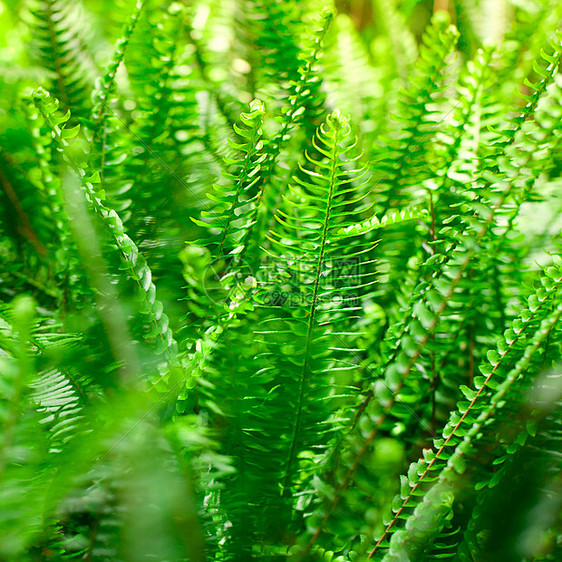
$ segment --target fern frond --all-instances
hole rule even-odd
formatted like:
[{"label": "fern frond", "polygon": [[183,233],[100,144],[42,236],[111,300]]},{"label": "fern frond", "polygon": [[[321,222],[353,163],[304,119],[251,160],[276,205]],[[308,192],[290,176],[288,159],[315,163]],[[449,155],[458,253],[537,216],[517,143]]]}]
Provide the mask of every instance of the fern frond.
[{"label": "fern frond", "polygon": [[450,26],[448,18],[442,12],[438,12],[433,18],[431,26],[427,29],[418,61],[408,85],[408,89],[403,92],[399,107],[402,124],[399,130],[389,133],[393,136],[384,147],[382,158],[377,158],[376,154],[381,149],[375,147],[373,157],[376,167],[376,192],[380,198],[383,212],[403,204],[405,196],[409,202],[413,196],[408,190],[424,176],[422,169],[426,169],[428,155],[436,130],[434,126],[443,119],[446,110],[438,109],[438,94],[443,92],[447,85],[446,81],[451,58],[459,34],[454,27]]},{"label": "fern frond", "polygon": [[262,136],[264,109],[263,103],[255,99],[250,105],[250,111],[240,115],[241,126],[235,125],[234,131],[243,142],[239,143],[230,140],[230,146],[241,154],[241,158],[229,162],[233,171],[224,174],[225,179],[230,180],[230,185],[224,186],[215,185],[213,193],[207,195],[213,203],[214,209],[202,212],[201,219],[193,219],[198,225],[208,229],[213,235],[201,242],[210,249],[213,259],[222,260],[244,252],[246,240],[255,221],[256,203],[262,193],[255,186],[260,183],[261,167],[266,157]]},{"label": "fern frond", "polygon": [[[333,12],[325,12],[314,33],[310,35],[299,56],[300,64],[297,74],[284,87],[285,91],[282,100],[283,105],[279,117],[280,125],[278,130],[266,147],[267,158],[263,165],[262,178],[263,185],[260,197],[256,203],[258,207],[257,224],[250,242],[250,255],[258,253],[261,246],[268,244],[266,233],[274,224],[274,215],[279,207],[288,179],[284,171],[278,179],[280,167],[283,162],[283,154],[290,145],[294,143],[293,136],[299,128],[303,128],[304,140],[298,150],[299,154],[303,146],[314,152],[314,147],[307,145],[314,134],[317,126],[321,123],[326,113],[325,106],[325,97],[322,92],[322,82],[318,67],[322,53],[326,36],[330,28],[333,17]],[[295,162],[283,163],[290,171]]]},{"label": "fern frond", "polygon": [[103,76],[96,85],[95,89],[92,93],[93,104],[92,111],[92,122],[94,125],[94,132],[98,134],[104,130],[104,121],[107,111],[107,106],[113,93],[116,81],[116,75],[123,61],[129,40],[135,29],[137,22],[145,4],[144,0],[138,0],[128,21],[124,26],[121,37],[117,40],[111,62],[108,65]]},{"label": "fern frond", "polygon": [[[373,244],[362,239],[348,226],[353,226],[352,215],[367,211],[363,178],[365,170],[351,154],[354,146],[349,123],[337,112],[330,115],[318,131],[314,143],[323,160],[314,160],[307,155],[308,165],[300,167],[307,180],[295,177],[282,209],[276,214],[277,226],[270,232],[272,271],[262,271],[267,277],[257,285],[262,294],[264,316],[261,330],[268,348],[265,358],[270,365],[264,373],[274,386],[267,402],[271,408],[292,412],[288,420],[280,423],[274,447],[286,460],[274,471],[284,498],[290,498],[294,493],[296,467],[304,462],[306,450],[323,451],[336,427],[334,404],[341,400],[336,389],[350,377],[346,373],[355,367],[349,357],[347,339],[351,336],[350,321],[360,308],[360,296],[368,293],[373,283],[372,274],[363,270],[364,254]],[[260,440],[265,439],[259,448],[268,447],[267,432]],[[284,341],[283,334],[291,333],[292,341]],[[337,294],[344,295],[343,299],[333,299]]]},{"label": "fern frond", "polygon": [[66,110],[72,110],[74,115],[86,117],[89,110],[89,94],[91,89],[89,77],[88,59],[77,28],[81,20],[76,8],[65,0],[31,0],[29,7],[30,17],[33,23],[34,37],[39,54],[44,64],[53,74],[53,95],[62,101],[62,107]]},{"label": "fern frond", "polygon": [[169,320],[163,312],[163,305],[156,297],[156,288],[152,280],[152,275],[149,267],[135,244],[125,232],[122,221],[115,211],[107,208],[93,186],[93,182],[99,181],[99,175],[95,173],[88,173],[85,168],[75,162],[68,140],[74,138],[78,132],[78,126],[71,129],[65,127],[69,117],[69,113],[62,116],[57,112],[58,103],[50,98],[49,94],[42,89],[38,89],[34,95],[35,102],[40,110],[45,120],[51,129],[52,136],[59,146],[67,162],[76,171],[80,178],[85,197],[105,224],[122,256],[123,264],[139,288],[139,293],[143,300],[143,312],[148,316],[151,327],[150,336],[156,338],[158,353],[164,353],[167,358],[168,362],[174,362],[177,351],[177,344],[169,327]]}]

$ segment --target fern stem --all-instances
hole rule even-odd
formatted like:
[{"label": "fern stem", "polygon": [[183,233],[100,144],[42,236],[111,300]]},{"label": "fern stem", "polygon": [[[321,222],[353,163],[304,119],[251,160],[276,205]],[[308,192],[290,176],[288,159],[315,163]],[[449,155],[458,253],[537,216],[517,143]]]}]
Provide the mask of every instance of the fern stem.
[{"label": "fern stem", "polygon": [[320,248],[315,270],[316,271],[311,305],[310,305],[305,344],[305,353],[301,373],[299,385],[297,409],[296,416],[287,464],[285,470],[286,474],[283,484],[283,495],[287,496],[290,483],[292,462],[294,462],[298,435],[300,430],[304,399],[304,395],[309,371],[309,363],[316,310],[316,306],[323,262],[326,248],[331,208],[336,182],[339,135],[341,128],[339,121],[335,120],[338,125],[335,130],[335,136],[333,143],[331,158],[331,165],[328,196],[326,203],[326,208]]},{"label": "fern stem", "polygon": [[23,207],[13,187],[4,174],[0,167],[0,182],[5,193],[12,204],[21,222],[21,227],[20,232],[36,250],[39,256],[44,257],[47,255],[47,250],[43,244],[39,239],[35,230],[32,225],[30,220]]}]

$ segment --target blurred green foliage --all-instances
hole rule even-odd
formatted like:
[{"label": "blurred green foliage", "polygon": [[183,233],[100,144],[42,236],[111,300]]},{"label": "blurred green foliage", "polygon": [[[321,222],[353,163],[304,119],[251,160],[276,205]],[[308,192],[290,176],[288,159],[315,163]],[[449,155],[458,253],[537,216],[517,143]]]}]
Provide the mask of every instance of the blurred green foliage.
[{"label": "blurred green foliage", "polygon": [[562,4],[553,0],[181,0],[0,0],[0,560],[321,561],[404,560],[562,560],[561,381],[562,249],[561,229]]}]

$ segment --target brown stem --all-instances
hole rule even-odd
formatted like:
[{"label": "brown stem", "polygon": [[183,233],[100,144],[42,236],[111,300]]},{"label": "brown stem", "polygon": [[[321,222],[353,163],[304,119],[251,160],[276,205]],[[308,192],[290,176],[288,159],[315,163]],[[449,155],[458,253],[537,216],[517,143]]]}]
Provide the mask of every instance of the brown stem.
[{"label": "brown stem", "polygon": [[472,323],[469,326],[469,367],[468,382],[468,386],[472,388],[473,383],[475,366],[474,351],[474,327]]},{"label": "brown stem", "polygon": [[0,182],[5,193],[12,204],[16,212],[22,226],[18,229],[20,233],[35,249],[40,256],[45,257],[47,254],[47,249],[40,241],[15,191],[5,175],[0,168]]},{"label": "brown stem", "polygon": [[444,11],[448,12],[449,10],[449,0],[434,0],[433,7],[433,11],[434,13],[438,11]]}]

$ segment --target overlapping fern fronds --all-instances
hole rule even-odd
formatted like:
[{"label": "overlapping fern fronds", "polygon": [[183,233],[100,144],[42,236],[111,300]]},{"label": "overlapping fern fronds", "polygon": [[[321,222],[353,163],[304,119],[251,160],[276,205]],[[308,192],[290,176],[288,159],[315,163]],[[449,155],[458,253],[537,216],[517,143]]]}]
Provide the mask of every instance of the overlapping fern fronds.
[{"label": "overlapping fern fronds", "polygon": [[0,186],[0,408],[0,559],[13,560],[337,561],[386,560],[557,560],[561,558],[560,403],[562,264],[560,253],[562,107],[560,7],[549,0],[519,3],[497,20],[484,20],[501,2],[457,2],[454,21],[433,2],[346,2],[234,0],[85,2],[31,0],[0,4],[10,30],[0,29]]}]

